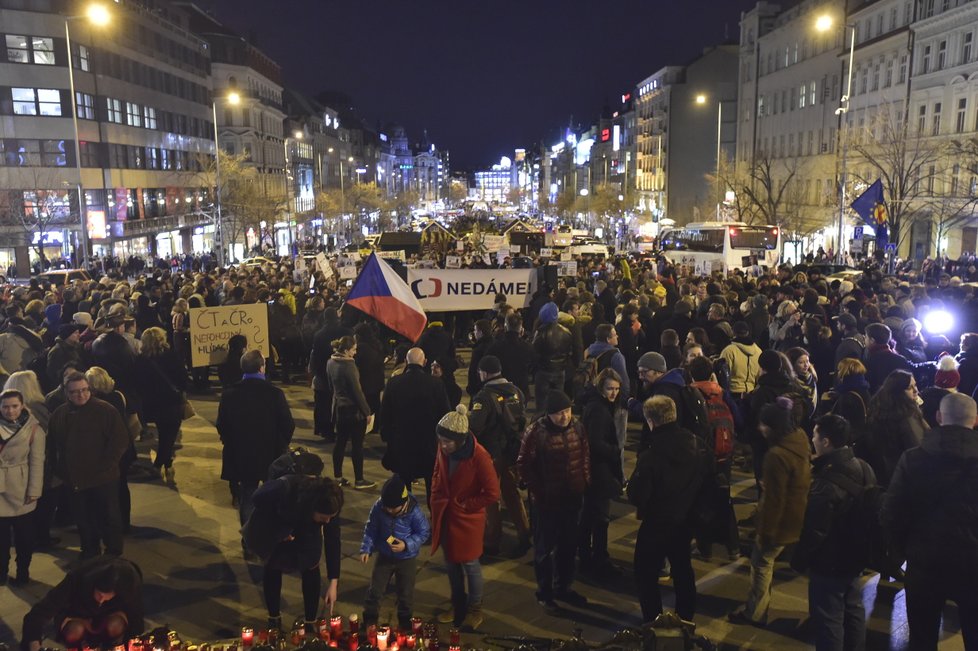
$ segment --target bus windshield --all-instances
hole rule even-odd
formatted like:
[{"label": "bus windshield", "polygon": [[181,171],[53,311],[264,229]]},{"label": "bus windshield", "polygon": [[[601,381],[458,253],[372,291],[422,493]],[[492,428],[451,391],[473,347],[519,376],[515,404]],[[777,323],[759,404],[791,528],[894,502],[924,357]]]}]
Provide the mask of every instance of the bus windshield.
[{"label": "bus windshield", "polygon": [[704,229],[700,230],[686,229],[669,231],[663,235],[662,244],[662,250],[719,253],[723,252],[724,240],[724,229]]},{"label": "bus windshield", "polygon": [[777,227],[741,227],[739,228],[730,228],[730,237],[731,247],[737,249],[758,249],[773,250],[777,247],[778,235],[778,231]]}]

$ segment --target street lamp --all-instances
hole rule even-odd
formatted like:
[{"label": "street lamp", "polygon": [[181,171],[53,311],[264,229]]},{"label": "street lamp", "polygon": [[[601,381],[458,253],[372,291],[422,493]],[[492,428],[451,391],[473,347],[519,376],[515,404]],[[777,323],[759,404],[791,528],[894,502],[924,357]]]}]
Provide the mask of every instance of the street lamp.
[{"label": "street lamp", "polygon": [[[836,255],[837,263],[842,264],[844,259],[843,254],[843,233],[846,204],[846,186],[849,114],[854,57],[855,35],[855,26],[847,23],[843,28],[851,30],[848,64],[846,91],[840,100],[840,106],[836,109],[835,114],[840,116],[840,132],[841,154],[839,192],[839,212],[837,230],[837,251]],[[825,32],[833,27],[834,21],[831,15],[823,15],[818,17],[815,26],[818,31]]]},{"label": "street lamp", "polygon": [[285,174],[286,196],[287,201],[286,208],[286,216],[290,242],[290,247],[294,242],[291,214],[294,200],[294,194],[290,195],[290,190],[294,190],[295,180],[295,175],[293,172],[293,182],[290,187],[289,179],[290,159],[288,146],[290,140],[302,140],[304,136],[303,131],[297,130],[293,132],[293,137],[286,137],[283,142],[284,153],[285,157],[284,162],[285,166],[284,170]]},{"label": "street lamp", "polygon": [[80,236],[82,252],[82,266],[87,268],[90,262],[89,253],[88,224],[87,208],[83,190],[82,168],[80,152],[80,136],[78,122],[78,105],[73,70],[72,50],[69,21],[84,18],[96,26],[105,26],[111,21],[111,14],[105,6],[100,4],[93,4],[88,7],[85,14],[80,16],[66,16],[64,21],[65,29],[69,83],[72,105],[72,119],[74,134],[74,147],[78,181],[76,186],[79,214]]},{"label": "street lamp", "polygon": [[[215,239],[217,243],[217,262],[219,267],[223,267],[225,263],[225,248],[221,207],[220,162],[220,150],[216,107],[217,97],[212,100],[212,120],[214,132],[215,158]],[[238,105],[242,101],[239,93],[231,90],[224,98],[229,105]]]},{"label": "street lamp", "polygon": [[[722,112],[722,100],[717,100],[717,131],[716,154],[716,179],[717,189],[716,218],[720,222],[720,209],[722,201],[722,189],[720,177],[721,155]],[[695,99],[696,105],[706,105],[708,99],[706,95],[702,94],[698,94]]]}]

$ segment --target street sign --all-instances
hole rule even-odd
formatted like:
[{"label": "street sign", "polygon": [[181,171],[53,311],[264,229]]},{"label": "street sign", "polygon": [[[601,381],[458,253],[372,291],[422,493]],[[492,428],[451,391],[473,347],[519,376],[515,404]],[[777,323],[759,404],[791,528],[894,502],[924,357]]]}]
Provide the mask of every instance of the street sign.
[{"label": "street sign", "polygon": [[855,226],[854,229],[853,240],[862,240],[864,236],[864,231],[863,226]]},{"label": "street sign", "polygon": [[885,251],[887,254],[896,253],[896,244],[894,243],[887,243],[885,247]]}]

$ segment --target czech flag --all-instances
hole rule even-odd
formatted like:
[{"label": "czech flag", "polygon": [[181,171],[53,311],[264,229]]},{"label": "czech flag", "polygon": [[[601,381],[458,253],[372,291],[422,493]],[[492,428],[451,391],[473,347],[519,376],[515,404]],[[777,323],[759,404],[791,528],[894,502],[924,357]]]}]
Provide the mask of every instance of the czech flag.
[{"label": "czech flag", "polygon": [[877,247],[884,248],[888,240],[887,228],[888,224],[888,215],[884,200],[883,189],[881,179],[877,179],[871,186],[852,202],[851,207],[864,221],[873,228],[876,235]]},{"label": "czech flag", "polygon": [[419,302],[409,287],[383,259],[372,253],[364,265],[345,301],[415,343],[426,327],[427,319]]}]

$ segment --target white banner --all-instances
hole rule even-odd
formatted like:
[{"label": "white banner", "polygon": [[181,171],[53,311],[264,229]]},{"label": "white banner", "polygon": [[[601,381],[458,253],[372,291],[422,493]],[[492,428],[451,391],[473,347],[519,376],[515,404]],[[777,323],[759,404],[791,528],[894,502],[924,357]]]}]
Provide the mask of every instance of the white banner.
[{"label": "white banner", "polygon": [[495,252],[502,248],[504,241],[504,236],[500,235],[493,235],[487,234],[483,236],[483,243],[487,252]]},{"label": "white banner", "polygon": [[535,271],[531,269],[503,270],[435,270],[408,269],[407,283],[426,311],[449,311],[486,310],[493,307],[496,293],[506,294],[508,304],[518,309],[528,307],[532,295],[535,289]]},{"label": "white banner", "polygon": [[405,251],[402,249],[398,250],[377,250],[376,253],[379,257],[386,259],[396,259],[404,262],[406,259]]}]

